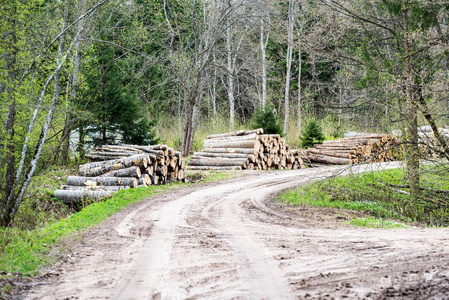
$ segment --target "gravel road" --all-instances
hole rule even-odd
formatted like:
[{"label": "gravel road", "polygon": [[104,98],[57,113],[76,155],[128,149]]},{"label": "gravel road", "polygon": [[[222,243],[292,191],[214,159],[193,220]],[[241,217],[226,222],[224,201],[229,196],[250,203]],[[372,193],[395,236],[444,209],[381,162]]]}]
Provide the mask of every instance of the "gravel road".
[{"label": "gravel road", "polygon": [[[81,239],[69,243],[70,249],[63,262],[47,272],[48,280],[27,294],[28,299],[331,299],[383,299],[387,298],[408,299],[449,299],[449,230],[421,228],[397,229],[377,229],[355,228],[344,224],[345,215],[332,210],[301,207],[295,209],[271,202],[270,197],[284,189],[307,183],[343,171],[342,166],[289,171],[249,172],[239,178],[181,188],[142,202],[125,209],[84,234]],[[397,164],[376,164],[370,168],[390,168],[398,165]],[[359,167],[345,172],[364,171]]]}]

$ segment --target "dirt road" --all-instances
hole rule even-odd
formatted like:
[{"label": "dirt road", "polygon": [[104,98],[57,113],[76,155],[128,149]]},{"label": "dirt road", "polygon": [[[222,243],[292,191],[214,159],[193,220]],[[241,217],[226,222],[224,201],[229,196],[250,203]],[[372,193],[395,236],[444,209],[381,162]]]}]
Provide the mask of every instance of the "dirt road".
[{"label": "dirt road", "polygon": [[[269,197],[283,189],[307,183],[319,177],[328,176],[341,169],[340,167],[289,171],[251,172],[240,178],[175,190],[157,198],[144,201],[119,213],[85,234],[81,240],[74,244],[66,262],[56,267],[48,274],[58,274],[29,294],[28,299],[332,299],[381,299],[393,297],[400,299],[449,299],[449,229],[374,229],[354,228],[340,223],[345,217],[332,211],[303,208],[293,210],[269,202]],[[383,168],[395,165],[377,165]]]}]

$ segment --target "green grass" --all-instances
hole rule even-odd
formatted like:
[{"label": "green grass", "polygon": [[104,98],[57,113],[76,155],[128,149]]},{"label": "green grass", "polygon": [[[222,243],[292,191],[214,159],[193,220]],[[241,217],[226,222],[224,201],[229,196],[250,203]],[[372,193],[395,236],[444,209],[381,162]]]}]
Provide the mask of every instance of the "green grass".
[{"label": "green grass", "polygon": [[395,221],[382,219],[371,217],[367,217],[363,218],[356,218],[348,222],[350,224],[354,226],[362,227],[377,228],[410,228],[411,226],[404,223],[399,222]]},{"label": "green grass", "polygon": [[[421,191],[417,203],[412,203],[407,188],[396,188],[390,185],[407,185],[403,169],[389,170],[332,178],[293,190],[282,193],[279,197],[281,201],[295,205],[304,205],[324,207],[331,207],[350,210],[359,211],[384,223],[388,220],[392,220],[407,223],[420,223],[431,226],[449,226],[449,194],[434,193],[429,191]],[[421,181],[421,187],[443,190],[449,190],[449,174],[447,166],[427,166],[422,168]],[[369,224],[371,222],[353,221],[353,225]],[[404,192],[399,194],[398,190]]]}]

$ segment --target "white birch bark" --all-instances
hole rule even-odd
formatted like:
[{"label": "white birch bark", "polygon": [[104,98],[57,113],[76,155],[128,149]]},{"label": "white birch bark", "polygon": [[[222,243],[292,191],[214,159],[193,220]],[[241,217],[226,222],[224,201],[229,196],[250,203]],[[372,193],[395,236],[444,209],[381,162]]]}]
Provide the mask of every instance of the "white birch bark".
[{"label": "white birch bark", "polygon": [[261,20],[260,33],[260,41],[262,60],[262,108],[266,108],[266,97],[267,91],[266,93],[267,87],[266,89],[267,74],[266,51],[266,47],[268,40],[269,34],[267,34],[266,41],[265,43],[265,39],[264,37],[265,23],[263,17]]},{"label": "white birch bark", "polygon": [[293,36],[294,14],[295,14],[294,7],[294,0],[289,0],[288,16],[287,25],[287,38],[288,42],[287,53],[286,60],[287,58],[287,63],[285,91],[285,107],[284,130],[284,135],[286,135],[288,131],[289,123],[289,117],[290,113],[289,108],[289,92],[290,88],[291,68],[292,60]]},{"label": "white birch bark", "polygon": [[298,93],[297,100],[298,120],[298,132],[301,132],[302,128],[302,117],[301,100],[302,102],[301,93],[302,92],[301,85],[302,65],[301,37],[301,35],[300,37],[302,30],[302,24],[298,29]]},{"label": "white birch bark", "polygon": [[227,68],[228,88],[227,87],[228,94],[229,106],[230,114],[230,131],[234,131],[234,115],[235,111],[234,90],[234,70],[232,60],[232,51],[231,47],[232,41],[231,27],[230,26],[229,21],[227,21],[226,36],[226,42],[227,64]]}]

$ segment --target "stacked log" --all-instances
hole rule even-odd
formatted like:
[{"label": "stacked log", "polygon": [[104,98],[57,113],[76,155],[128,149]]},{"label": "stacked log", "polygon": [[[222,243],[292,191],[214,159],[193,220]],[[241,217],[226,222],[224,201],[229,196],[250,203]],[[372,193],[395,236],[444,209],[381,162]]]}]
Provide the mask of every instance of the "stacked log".
[{"label": "stacked log", "polygon": [[310,161],[319,163],[343,165],[348,164],[352,164],[368,162],[384,162],[397,160],[399,153],[398,145],[400,141],[392,135],[380,134],[372,134],[370,135],[348,138],[344,138],[332,141],[325,141],[321,144],[314,145],[314,148],[307,149],[307,156]]},{"label": "stacked log", "polygon": [[297,169],[303,167],[303,162],[298,151],[292,151],[286,143],[284,138],[277,134],[263,134],[263,129],[258,129],[254,130],[244,130],[221,134],[209,135],[204,141],[204,149],[200,152],[194,152],[186,169],[195,170],[240,170],[244,169],[255,170],[280,169]]},{"label": "stacked log", "polygon": [[116,191],[129,188],[146,187],[150,185],[156,185],[174,182],[186,182],[186,176],[185,161],[181,157],[180,153],[169,147],[164,145],[143,146],[131,145],[104,145],[85,156],[91,158],[92,162],[80,165],[78,176],[68,176],[66,185],[55,191],[54,196],[68,203],[84,198],[97,199],[110,196]]}]

